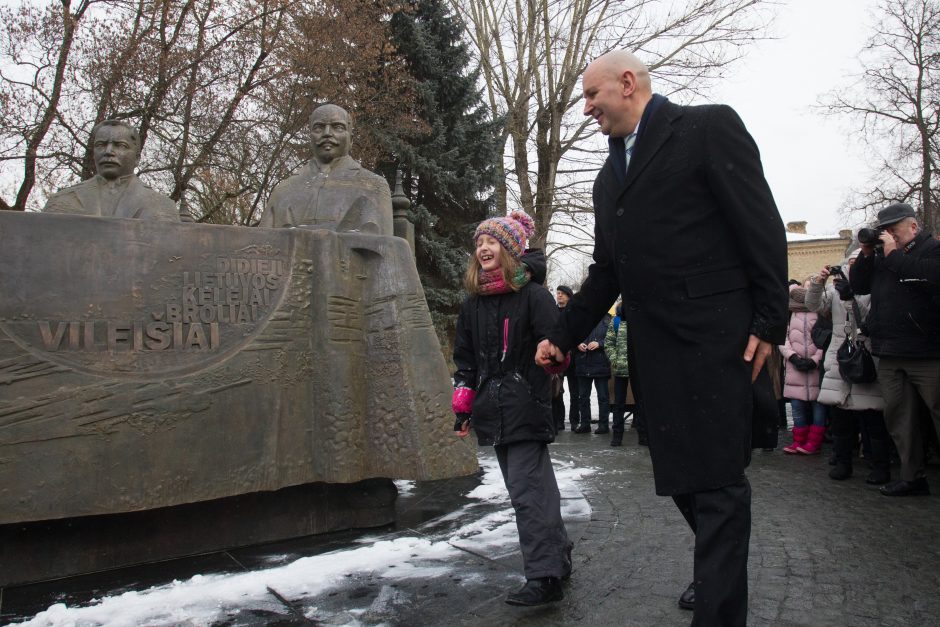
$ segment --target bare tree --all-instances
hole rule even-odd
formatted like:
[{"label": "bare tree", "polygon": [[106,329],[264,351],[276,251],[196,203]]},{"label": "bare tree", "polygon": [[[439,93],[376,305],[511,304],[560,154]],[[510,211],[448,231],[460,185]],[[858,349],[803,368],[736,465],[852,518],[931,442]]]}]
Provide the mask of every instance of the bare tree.
[{"label": "bare tree", "polygon": [[25,210],[29,196],[36,182],[37,162],[52,156],[39,152],[56,118],[67,79],[66,72],[78,29],[94,0],[81,0],[74,4],[69,0],[60,0],[57,5],[51,4],[43,8],[25,5],[16,8],[0,7],[0,58],[7,62],[0,73],[0,136],[5,140],[0,153],[2,161],[22,162],[21,180],[12,203],[0,197],[0,209]]},{"label": "bare tree", "polygon": [[[1,9],[0,14],[0,164],[5,181],[16,179],[16,201],[0,201],[0,208],[39,207],[45,194],[66,183],[94,174],[89,134],[94,125],[106,118],[122,119],[139,128],[143,156],[139,170],[148,182],[177,201],[199,221],[254,224],[271,189],[310,156],[305,134],[307,116],[313,107],[329,100],[345,106],[357,118],[356,155],[374,168],[381,152],[375,132],[407,133],[418,130],[412,104],[416,98],[404,66],[389,41],[388,26],[391,15],[403,4],[397,0],[134,0],[47,0],[45,8]],[[22,162],[23,174],[13,170]]]},{"label": "bare tree", "polygon": [[822,104],[829,113],[851,116],[861,124],[857,130],[877,157],[873,187],[850,201],[850,209],[870,215],[890,202],[905,201],[916,207],[923,225],[935,232],[940,228],[940,189],[936,175],[940,150],[940,2],[936,0],[886,0],[879,6],[876,26],[860,56],[864,69],[851,86],[833,91]]},{"label": "bare tree", "polygon": [[590,203],[586,182],[600,162],[599,150],[587,141],[594,132],[578,110],[580,76],[590,60],[612,49],[627,49],[641,54],[668,95],[702,88],[741,55],[743,46],[763,36],[767,21],[762,0],[697,0],[665,7],[652,0],[450,0],[467,24],[467,33],[479,53],[488,101],[494,115],[504,116],[507,145],[506,183],[499,191],[499,209],[504,211],[509,204],[519,206],[534,216],[540,237],[536,244],[544,244],[554,212],[583,211]]}]

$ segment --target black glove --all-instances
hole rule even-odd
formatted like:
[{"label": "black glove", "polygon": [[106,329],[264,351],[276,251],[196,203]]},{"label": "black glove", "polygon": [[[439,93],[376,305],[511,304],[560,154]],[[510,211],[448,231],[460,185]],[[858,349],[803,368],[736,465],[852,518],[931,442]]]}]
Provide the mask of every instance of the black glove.
[{"label": "black glove", "polygon": [[471,420],[471,414],[463,413],[456,414],[456,418],[454,426],[454,431],[459,432],[463,430],[463,424]]},{"label": "black glove", "polygon": [[850,300],[855,296],[850,284],[847,280],[841,279],[836,279],[833,283],[834,289],[838,292],[840,299],[844,301]]},{"label": "black glove", "polygon": [[807,372],[816,368],[817,364],[813,360],[799,356],[794,354],[790,356],[789,360],[799,372]]}]

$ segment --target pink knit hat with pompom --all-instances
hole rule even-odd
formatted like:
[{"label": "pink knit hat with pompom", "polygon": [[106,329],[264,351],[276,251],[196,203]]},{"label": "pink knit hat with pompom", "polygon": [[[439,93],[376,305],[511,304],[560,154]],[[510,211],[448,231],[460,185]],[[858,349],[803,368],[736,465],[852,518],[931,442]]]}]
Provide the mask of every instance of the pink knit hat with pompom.
[{"label": "pink knit hat with pompom", "polygon": [[515,210],[506,217],[491,218],[483,221],[478,226],[474,234],[474,242],[482,234],[490,235],[498,241],[515,259],[519,259],[527,247],[527,240],[535,233],[535,225],[533,219],[523,211]]}]

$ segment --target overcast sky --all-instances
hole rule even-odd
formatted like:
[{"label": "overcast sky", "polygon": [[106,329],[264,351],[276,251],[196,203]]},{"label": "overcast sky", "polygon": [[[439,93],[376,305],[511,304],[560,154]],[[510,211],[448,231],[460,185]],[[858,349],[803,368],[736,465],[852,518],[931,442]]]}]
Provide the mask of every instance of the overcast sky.
[{"label": "overcast sky", "polygon": [[836,87],[846,85],[861,69],[856,57],[869,36],[874,22],[870,13],[877,3],[873,0],[783,0],[773,30],[777,40],[758,42],[711,93],[714,101],[729,104],[738,111],[760,148],[765,171],[784,221],[808,221],[808,232],[814,234],[835,233],[841,228],[855,227],[857,222],[840,214],[840,210],[851,191],[865,188],[868,170],[864,157],[864,147],[849,137],[853,122],[843,117],[828,117],[813,109],[819,97]]}]

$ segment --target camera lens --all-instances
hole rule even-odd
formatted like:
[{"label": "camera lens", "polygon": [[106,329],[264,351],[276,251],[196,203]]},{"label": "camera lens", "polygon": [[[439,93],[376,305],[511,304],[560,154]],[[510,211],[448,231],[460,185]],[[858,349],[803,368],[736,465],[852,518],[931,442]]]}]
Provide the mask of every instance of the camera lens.
[{"label": "camera lens", "polygon": [[858,231],[857,238],[860,244],[871,245],[876,245],[880,243],[880,230],[871,228],[863,228]]}]

